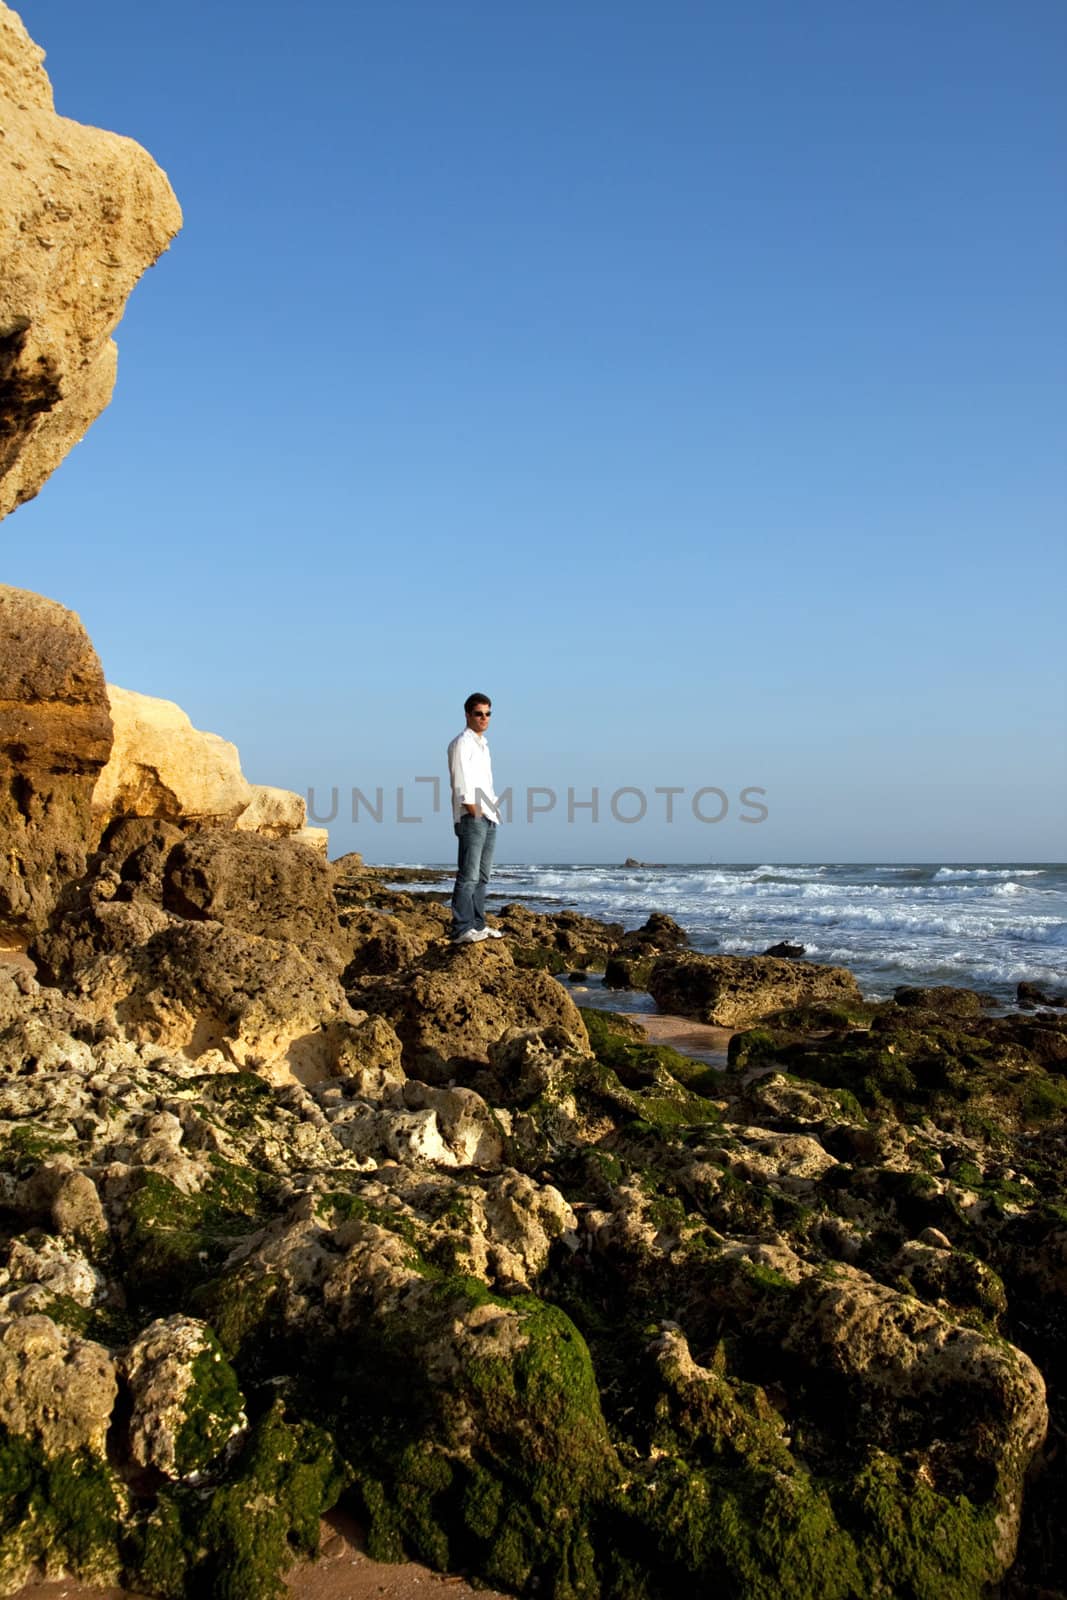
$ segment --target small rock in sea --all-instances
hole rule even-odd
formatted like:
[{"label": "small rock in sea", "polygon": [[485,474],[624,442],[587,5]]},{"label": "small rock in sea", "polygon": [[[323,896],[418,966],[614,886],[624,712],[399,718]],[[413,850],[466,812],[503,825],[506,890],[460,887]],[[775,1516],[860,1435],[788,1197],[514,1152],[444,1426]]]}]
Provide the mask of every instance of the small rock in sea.
[{"label": "small rock in sea", "polygon": [[805,946],[787,941],[780,941],[763,952],[765,956],[779,957],[793,959],[802,958],[806,952]]},{"label": "small rock in sea", "polygon": [[1023,981],[1017,985],[1017,1003],[1022,1007],[1029,1009],[1040,1007],[1067,1007],[1067,993],[1063,992],[1056,994],[1045,991],[1035,984]]}]

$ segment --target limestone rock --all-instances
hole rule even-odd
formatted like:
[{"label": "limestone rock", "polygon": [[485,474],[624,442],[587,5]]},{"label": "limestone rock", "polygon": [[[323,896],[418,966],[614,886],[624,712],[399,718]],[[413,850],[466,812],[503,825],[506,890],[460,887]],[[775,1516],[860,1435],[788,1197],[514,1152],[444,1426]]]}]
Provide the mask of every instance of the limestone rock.
[{"label": "limestone rock", "polygon": [[735,1147],[709,1151],[710,1158],[742,1177],[763,1180],[784,1191],[800,1195],[810,1193],[821,1176],[835,1165],[835,1160],[816,1139],[805,1134],[780,1132],[754,1127],[730,1128],[738,1142]]},{"label": "limestone rock", "polygon": [[47,927],[29,947],[42,977],[49,982],[66,985],[75,982],[79,972],[100,955],[135,951],[158,933],[175,923],[177,919],[146,898],[136,895],[129,900],[112,898],[116,887],[114,879],[103,875],[92,881],[72,884],[65,890]]},{"label": "limestone rock", "polygon": [[304,830],[306,826],[306,802],[300,794],[276,787],[253,784],[251,801],[245,811],[241,813],[234,826],[239,830],[258,833],[268,837],[284,838]]},{"label": "limestone rock", "polygon": [[328,862],[329,830],[323,827],[304,826],[295,832],[292,837],[297,841],[315,852],[324,862]]},{"label": "limestone rock", "polygon": [[559,957],[559,971],[569,967],[602,969],[610,954],[624,936],[622,924],[606,924],[595,918],[570,910],[540,915],[519,904],[506,904],[500,911],[500,925],[510,938],[534,951],[551,951]]},{"label": "limestone rock", "polygon": [[822,1382],[840,1381],[843,1392],[862,1393],[873,1415],[899,1430],[893,1442],[899,1448],[902,1415],[922,1415],[918,1436],[931,1441],[934,1455],[953,1460],[960,1482],[973,1478],[971,1494],[977,1500],[991,1494],[997,1504],[998,1559],[1006,1569],[1014,1554],[1021,1510],[1023,1481],[1034,1452],[1046,1435],[1048,1420],[1044,1380],[1024,1352],[972,1328],[962,1327],[936,1311],[871,1280],[854,1268],[838,1265],[836,1280],[822,1281],[801,1267],[801,1289],[791,1302],[788,1328],[783,1330],[785,1350],[809,1363]]},{"label": "limestone rock", "polygon": [[185,831],[175,823],[159,818],[121,817],[112,822],[104,834],[100,847],[106,858],[106,864],[118,872],[119,878],[116,894],[125,899],[143,896],[161,906],[163,899],[163,872],[172,849],[186,838]]},{"label": "limestone rock", "polygon": [[352,1092],[377,1101],[388,1097],[390,1090],[404,1083],[405,1075],[401,1062],[402,1048],[394,1028],[384,1017],[355,1012],[351,1023],[337,1024],[334,1061],[334,1072],[337,1077],[346,1079]]},{"label": "limestone rock", "polygon": [[141,1466],[154,1468],[170,1478],[194,1478],[200,1475],[247,1426],[242,1397],[233,1372],[210,1329],[202,1322],[180,1314],[155,1320],[136,1337],[124,1361],[133,1402],[129,1431],[131,1456]]},{"label": "limestone rock", "polygon": [[45,1234],[42,1238],[14,1238],[8,1248],[6,1265],[0,1269],[0,1316],[25,1315],[34,1312],[48,1312],[50,1301],[62,1299],[88,1309],[100,1296],[103,1288],[102,1275],[77,1248]]},{"label": "limestone rock", "polygon": [[504,1141],[500,1127],[485,1101],[472,1090],[458,1087],[436,1088],[410,1079],[403,1088],[404,1103],[411,1110],[432,1112],[450,1157],[449,1164],[497,1166],[503,1158]]},{"label": "limestone rock", "polygon": [[111,747],[111,724],[101,665],[78,617],[55,602],[23,590],[0,585],[0,835],[5,843],[0,859],[0,944],[22,943],[45,923],[66,881],[81,874],[97,831],[89,808],[93,788]]},{"label": "limestone rock", "polygon": [[102,1456],[118,1383],[113,1362],[105,1349],[56,1325],[49,1317],[40,1314],[18,1317],[0,1327],[0,1421],[11,1433],[35,1439],[50,1456],[84,1447]]},{"label": "limestone rock", "polygon": [[282,1083],[292,1078],[310,1083],[333,1074],[338,1040],[327,1031],[331,1022],[356,1022],[337,979],[325,967],[306,958],[294,944],[249,935],[211,923],[174,922],[135,949],[100,958],[79,971],[78,986],[86,1006],[102,1019],[110,1015],[133,1042],[150,1042],[195,1061],[217,1051],[219,1061],[262,1072]]},{"label": "limestone rock", "polygon": [[293,941],[308,953],[310,945],[337,952],[343,942],[326,863],[305,846],[288,839],[269,839],[246,833],[210,831],[192,836],[171,850],[164,873],[163,902],[165,909],[185,918],[216,921],[242,932]]},{"label": "limestone rock", "polygon": [[423,919],[415,920],[399,912],[388,912],[367,907],[345,917],[345,929],[353,954],[342,981],[358,980],[362,975],[395,973],[415,963],[436,939],[440,939],[445,931],[444,925]]},{"label": "limestone rock", "polygon": [[181,212],[164,174],[133,140],[57,117],[40,49],[29,37],[16,13],[0,2],[0,119],[5,133],[0,155],[3,224],[0,228],[0,517],[33,496],[110,400],[117,357],[111,336],[135,282],[165,249],[181,225]]},{"label": "limestone rock", "polygon": [[788,1007],[818,1003],[858,1003],[861,998],[855,978],[848,970],[790,959],[766,957],[692,955],[663,957],[654,964],[647,984],[660,1010],[727,1027],[746,1027],[758,1019]]},{"label": "limestone rock", "polygon": [[68,1156],[57,1160],[44,1162],[22,1187],[20,1201],[22,1207],[32,1213],[43,1214],[58,1233],[92,1243],[99,1241],[107,1232],[107,1221],[95,1183],[87,1173],[74,1169]]},{"label": "limestone rock", "polygon": [[195,729],[186,713],[175,703],[109,685],[107,690],[115,736],[109,760],[98,778],[93,795],[93,808],[102,819],[123,816],[164,818],[174,822],[233,821],[250,806],[253,796],[252,787],[242,775],[237,747],[215,734]]},{"label": "limestone rock", "polygon": [[588,1036],[579,1012],[562,986],[542,971],[517,969],[506,947],[486,943],[428,954],[419,966],[409,969],[392,982],[371,980],[350,990],[358,1004],[389,1017],[401,1041],[406,1072],[430,1083],[446,1083],[463,1070],[488,1064],[490,1048],[512,1028],[525,1030],[559,1025],[580,1049],[588,1050]]}]

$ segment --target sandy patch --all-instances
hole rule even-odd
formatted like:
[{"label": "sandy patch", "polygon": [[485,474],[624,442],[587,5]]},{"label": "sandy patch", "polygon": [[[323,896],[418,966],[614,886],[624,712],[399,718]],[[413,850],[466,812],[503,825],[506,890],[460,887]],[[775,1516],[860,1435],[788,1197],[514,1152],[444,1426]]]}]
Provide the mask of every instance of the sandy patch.
[{"label": "sandy patch", "polygon": [[[509,1600],[497,1591],[473,1588],[461,1577],[438,1574],[416,1563],[384,1564],[373,1561],[363,1552],[358,1525],[344,1513],[335,1512],[322,1522],[319,1560],[299,1563],[286,1576],[286,1585],[294,1600]],[[83,1587],[71,1579],[27,1584],[12,1600],[148,1600],[140,1592],[114,1588]]]},{"label": "sandy patch", "polygon": [[668,1046],[687,1056],[700,1060],[711,1066],[725,1070],[729,1041],[736,1030],[698,1022],[671,1014],[621,1013],[641,1026],[652,1044]]}]

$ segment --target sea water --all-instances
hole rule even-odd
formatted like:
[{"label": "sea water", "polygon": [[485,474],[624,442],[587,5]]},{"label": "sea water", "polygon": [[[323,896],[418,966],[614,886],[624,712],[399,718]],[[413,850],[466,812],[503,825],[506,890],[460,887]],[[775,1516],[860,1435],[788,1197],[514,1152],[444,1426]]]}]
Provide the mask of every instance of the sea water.
[{"label": "sea water", "polygon": [[1010,1004],[1020,980],[1054,989],[1067,987],[1067,865],[1061,864],[935,864],[673,865],[626,868],[598,865],[500,865],[491,883],[491,910],[513,900],[544,911],[571,908],[634,929],[654,911],[670,913],[685,929],[695,950],[720,953],[754,954],[783,939],[804,946],[806,958],[851,969],[868,998],[886,998],[901,984],[953,984],[985,990]]}]

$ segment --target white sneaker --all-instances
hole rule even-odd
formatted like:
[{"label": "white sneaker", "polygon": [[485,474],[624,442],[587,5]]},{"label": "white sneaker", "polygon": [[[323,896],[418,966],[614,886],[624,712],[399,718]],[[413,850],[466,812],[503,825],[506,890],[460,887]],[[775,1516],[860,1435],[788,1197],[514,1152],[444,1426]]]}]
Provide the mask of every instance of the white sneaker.
[{"label": "white sneaker", "polygon": [[499,929],[487,926],[483,931],[486,937],[493,939],[502,939],[504,935],[503,931]]},{"label": "white sneaker", "polygon": [[489,936],[488,930],[484,929],[479,930],[472,928],[459,935],[452,940],[452,943],[456,945],[464,945],[483,941]]}]

